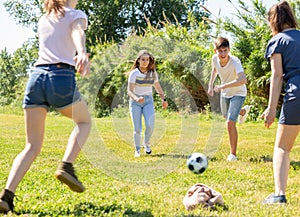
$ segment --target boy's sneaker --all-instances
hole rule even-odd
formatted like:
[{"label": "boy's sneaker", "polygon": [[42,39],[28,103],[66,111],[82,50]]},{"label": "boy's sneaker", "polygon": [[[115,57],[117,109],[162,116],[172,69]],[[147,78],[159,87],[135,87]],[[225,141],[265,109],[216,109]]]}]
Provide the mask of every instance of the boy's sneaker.
[{"label": "boy's sneaker", "polygon": [[152,151],[148,143],[148,145],[145,144],[144,146],[145,150],[145,153],[149,155],[153,152]]},{"label": "boy's sneaker", "polygon": [[239,115],[238,122],[239,124],[243,124],[246,120],[250,110],[251,106],[250,105],[246,105],[241,109],[245,111],[244,115]]},{"label": "boy's sneaker", "polygon": [[227,160],[227,161],[231,161],[229,162],[233,161],[237,161],[238,159],[235,155],[231,154],[229,154]]},{"label": "boy's sneaker", "polygon": [[270,194],[267,198],[266,197],[262,203],[263,204],[286,204],[287,202],[285,195],[283,195],[275,196],[273,192],[272,194]]},{"label": "boy's sneaker", "polygon": [[137,158],[140,157],[140,151],[138,150],[136,150],[134,156],[135,157]]},{"label": "boy's sneaker", "polygon": [[75,171],[72,163],[64,162],[62,162],[57,170],[56,169],[55,176],[56,178],[68,186],[72,191],[80,193],[84,191],[85,189],[85,188],[81,182],[80,182],[75,174]]},{"label": "boy's sneaker", "polygon": [[14,193],[6,189],[5,189],[1,192],[0,199],[0,213],[5,213],[5,214],[9,212],[9,211],[13,211],[14,207],[13,201],[14,195]]}]

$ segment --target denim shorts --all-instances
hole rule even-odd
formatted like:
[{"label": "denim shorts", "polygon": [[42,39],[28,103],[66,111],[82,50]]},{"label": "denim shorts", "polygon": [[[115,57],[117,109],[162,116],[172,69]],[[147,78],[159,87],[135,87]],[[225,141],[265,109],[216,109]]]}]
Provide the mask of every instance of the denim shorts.
[{"label": "denim shorts", "polygon": [[41,67],[40,66],[32,68],[27,83],[24,95],[23,104],[23,108],[45,107],[48,111],[51,106],[57,110],[59,110],[69,106],[81,100],[81,96],[76,87],[75,73],[74,69],[62,68],[57,68],[54,64],[53,66]]},{"label": "denim shorts", "polygon": [[226,117],[227,120],[232,120],[230,121],[236,122],[239,115],[240,111],[241,110],[246,97],[242,96],[234,96],[230,98],[227,98],[221,97],[221,103],[220,101],[221,107],[221,111],[223,116]]},{"label": "denim shorts", "polygon": [[283,100],[283,102],[279,119],[279,124],[294,125],[300,125],[300,79],[300,75],[298,75],[291,78],[286,82],[285,89],[285,94]]}]

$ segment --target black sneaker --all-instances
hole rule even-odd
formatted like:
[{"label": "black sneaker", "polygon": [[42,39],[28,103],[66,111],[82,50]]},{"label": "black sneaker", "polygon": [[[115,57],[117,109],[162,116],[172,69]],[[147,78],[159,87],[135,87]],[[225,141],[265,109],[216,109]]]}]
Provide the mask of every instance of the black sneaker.
[{"label": "black sneaker", "polygon": [[265,204],[286,204],[287,202],[285,195],[283,195],[275,196],[273,192],[272,194],[271,194],[266,198],[265,199],[262,203]]},{"label": "black sneaker", "polygon": [[14,207],[13,201],[14,195],[14,193],[6,189],[5,189],[1,192],[0,199],[0,213],[5,213],[5,214],[9,212],[9,211],[13,211]]},{"label": "black sneaker", "polygon": [[149,155],[153,152],[152,151],[150,147],[148,145],[145,149],[145,153]]},{"label": "black sneaker", "polygon": [[152,151],[149,144],[145,144],[145,146],[144,144],[145,153],[149,155],[153,152]]},{"label": "black sneaker", "polygon": [[55,176],[56,178],[68,186],[72,191],[80,193],[84,191],[85,189],[85,188],[81,182],[80,182],[75,174],[75,171],[73,166],[72,163],[64,162],[62,162],[57,170],[56,169]]}]

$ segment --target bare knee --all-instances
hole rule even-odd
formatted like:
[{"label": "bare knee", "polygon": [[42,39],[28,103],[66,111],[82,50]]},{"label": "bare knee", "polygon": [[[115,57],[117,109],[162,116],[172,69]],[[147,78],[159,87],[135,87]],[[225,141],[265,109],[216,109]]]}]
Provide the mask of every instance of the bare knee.
[{"label": "bare knee", "polygon": [[85,126],[85,127],[90,129],[92,124],[91,123],[91,119],[89,118],[86,120],[84,120],[77,123],[77,125],[81,125]]},{"label": "bare knee", "polygon": [[278,144],[276,145],[275,146],[275,152],[276,150],[278,151],[282,153],[282,154],[289,155],[291,151],[291,147],[289,146],[284,145],[286,144]]},{"label": "bare knee", "polygon": [[27,143],[26,146],[22,152],[27,156],[33,158],[35,158],[40,154],[41,150],[41,145],[34,145],[30,143]]},{"label": "bare knee", "polygon": [[91,128],[92,123],[91,121],[91,117],[88,115],[84,116],[86,117],[77,118],[73,118],[73,120],[76,124],[77,126],[86,128],[86,129],[90,130]]},{"label": "bare knee", "polygon": [[231,130],[236,128],[236,122],[229,120],[227,120],[226,125],[228,130]]}]

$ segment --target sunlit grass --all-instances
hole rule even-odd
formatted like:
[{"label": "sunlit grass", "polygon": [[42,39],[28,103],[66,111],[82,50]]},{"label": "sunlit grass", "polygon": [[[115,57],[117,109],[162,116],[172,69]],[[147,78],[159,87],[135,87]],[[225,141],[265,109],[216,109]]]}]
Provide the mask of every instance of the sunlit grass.
[{"label": "sunlit grass", "polygon": [[[81,194],[74,193],[55,179],[53,175],[58,164],[62,157],[69,134],[72,130],[74,124],[69,120],[63,117],[49,114],[47,120],[44,146],[41,154],[36,160],[20,184],[16,192],[15,211],[22,216],[198,216],[256,216],[260,217],[271,216],[300,216],[299,206],[300,186],[299,162],[300,156],[299,137],[291,155],[291,167],[287,192],[288,206],[264,206],[260,204],[264,197],[273,191],[272,158],[273,146],[276,130],[276,124],[269,129],[265,129],[262,122],[249,122],[238,126],[239,136],[238,157],[240,161],[228,163],[226,159],[229,152],[229,144],[228,137],[222,122],[215,124],[211,121],[198,115],[183,118],[175,114],[166,117],[158,115],[156,129],[154,136],[155,143],[152,143],[153,154],[149,156],[142,154],[141,158],[133,158],[132,132],[130,121],[122,120],[121,125],[116,125],[115,118],[94,119],[92,132],[88,142],[75,163],[75,167],[78,176],[85,185],[87,190]],[[0,145],[1,149],[0,168],[0,184],[3,188],[14,157],[23,149],[25,138],[23,117],[21,112],[16,115],[7,114],[0,114]],[[187,190],[193,185],[199,182],[208,185],[221,193],[225,201],[225,207],[220,207],[216,210],[206,210],[200,207],[191,212],[187,212],[184,208],[182,200]],[[209,166],[206,172],[200,175],[193,175],[186,167],[186,158],[192,151],[203,152],[210,149],[210,157]],[[220,144],[212,144],[208,141],[220,141]],[[211,134],[221,138],[210,138]]]}]

